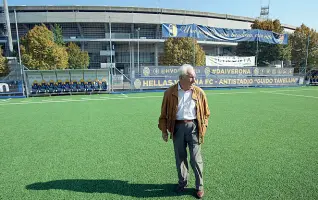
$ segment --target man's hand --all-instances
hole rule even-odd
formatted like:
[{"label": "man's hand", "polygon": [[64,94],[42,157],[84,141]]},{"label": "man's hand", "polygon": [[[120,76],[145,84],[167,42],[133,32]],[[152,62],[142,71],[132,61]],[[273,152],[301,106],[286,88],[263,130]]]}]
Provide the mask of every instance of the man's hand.
[{"label": "man's hand", "polygon": [[162,137],[165,142],[169,141],[168,140],[168,133],[166,132],[162,132]]}]

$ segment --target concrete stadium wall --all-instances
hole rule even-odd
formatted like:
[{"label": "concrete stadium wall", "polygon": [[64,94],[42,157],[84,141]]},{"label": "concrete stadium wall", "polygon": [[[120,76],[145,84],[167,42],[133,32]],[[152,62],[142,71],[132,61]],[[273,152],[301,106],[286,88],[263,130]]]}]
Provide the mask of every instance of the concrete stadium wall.
[{"label": "concrete stadium wall", "polygon": [[[134,23],[157,24],[167,23],[184,24],[191,24],[193,23],[203,25],[223,28],[244,29],[250,29],[251,22],[247,21],[240,21],[228,19],[222,19],[201,17],[174,15],[163,14],[133,13],[97,12],[55,12],[17,12],[17,19],[18,23],[51,23],[84,22],[88,22],[95,23],[93,22],[108,23],[110,19],[111,23]],[[14,15],[12,12],[10,15],[10,19],[12,23],[15,22]],[[285,31],[289,32],[293,32],[292,29],[285,28]],[[0,23],[4,23],[4,19],[0,17]]]}]

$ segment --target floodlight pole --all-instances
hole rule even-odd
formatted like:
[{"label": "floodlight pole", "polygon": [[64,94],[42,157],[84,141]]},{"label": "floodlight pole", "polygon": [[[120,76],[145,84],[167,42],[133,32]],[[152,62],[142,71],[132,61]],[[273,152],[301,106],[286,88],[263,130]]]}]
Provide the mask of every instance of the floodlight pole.
[{"label": "floodlight pole", "polygon": [[12,39],[11,30],[10,21],[8,7],[7,0],[3,0],[3,6],[5,17],[5,22],[6,20],[5,24],[7,27],[7,33],[9,46],[9,50],[12,54],[13,50],[13,46]]},{"label": "floodlight pole", "polygon": [[16,28],[17,40],[18,49],[19,61],[20,66],[22,64],[21,59],[20,45],[19,40],[19,34],[18,29],[17,18],[16,11],[14,8],[15,23]]},{"label": "floodlight pole", "polygon": [[195,60],[195,39],[193,36],[192,40],[193,38],[193,67],[197,66],[196,65]]},{"label": "floodlight pole", "polygon": [[256,55],[255,62],[256,68],[258,66],[258,62],[259,50],[259,31],[257,31],[257,41],[256,46],[257,50],[256,48]]},{"label": "floodlight pole", "polygon": [[139,34],[140,28],[138,28],[137,30],[136,28],[137,34],[137,47],[138,51],[137,49],[138,53],[137,61],[138,69],[138,76],[140,72],[140,64],[139,59],[140,55],[139,57],[140,53],[139,46]]},{"label": "floodlight pole", "polygon": [[110,90],[113,91],[113,71],[112,56],[112,40],[111,33],[112,35],[111,30],[111,20],[109,15],[109,28],[110,44],[110,63],[111,63],[110,67],[110,71],[111,83],[110,82],[111,87]]}]

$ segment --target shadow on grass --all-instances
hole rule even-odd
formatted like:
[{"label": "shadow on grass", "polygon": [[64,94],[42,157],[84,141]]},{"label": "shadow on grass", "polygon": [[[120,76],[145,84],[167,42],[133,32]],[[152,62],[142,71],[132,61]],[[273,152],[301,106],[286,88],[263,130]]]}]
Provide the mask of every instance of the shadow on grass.
[{"label": "shadow on grass", "polygon": [[49,190],[53,189],[60,190],[66,190],[78,192],[91,193],[105,193],[116,194],[124,196],[136,197],[140,198],[163,197],[177,196],[184,195],[194,195],[195,190],[186,188],[182,194],[178,194],[174,192],[176,184],[142,184],[128,183],[128,181],[114,180],[96,180],[74,179],[67,179],[65,180],[57,180],[46,182],[40,182],[31,184],[26,186],[26,189],[31,190]]}]

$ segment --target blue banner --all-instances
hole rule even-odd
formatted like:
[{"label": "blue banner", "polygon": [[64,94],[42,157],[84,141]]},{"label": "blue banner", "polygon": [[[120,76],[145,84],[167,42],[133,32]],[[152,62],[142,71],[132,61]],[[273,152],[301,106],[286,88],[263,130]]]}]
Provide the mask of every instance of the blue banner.
[{"label": "blue banner", "polygon": [[231,29],[210,27],[201,25],[191,24],[184,25],[172,24],[162,24],[162,37],[190,37],[195,38],[201,40],[211,40],[225,42],[239,42],[248,41],[253,42],[257,41],[272,44],[288,44],[288,34],[280,34],[270,31],[255,29]]},{"label": "blue banner", "polygon": [[[260,67],[217,67],[202,66],[194,68],[197,76],[199,77],[220,76],[224,75],[227,76],[293,76],[294,72],[294,68],[282,68]],[[181,66],[141,66],[141,77],[161,77],[174,76],[178,76],[178,71]]]},{"label": "blue banner", "polygon": [[[248,77],[236,78],[226,77],[222,78],[218,77],[210,77],[208,78],[198,78],[196,81],[196,85],[203,87],[234,87],[251,86],[255,87],[260,86],[294,86],[299,85],[299,77]],[[167,88],[177,83],[178,83],[178,77],[163,78],[155,77],[147,77],[149,78],[143,77],[145,78],[138,78],[133,80],[133,84],[135,89],[150,89],[163,88]]]}]

